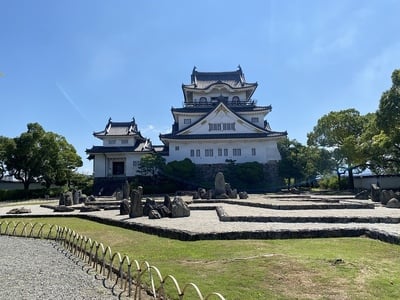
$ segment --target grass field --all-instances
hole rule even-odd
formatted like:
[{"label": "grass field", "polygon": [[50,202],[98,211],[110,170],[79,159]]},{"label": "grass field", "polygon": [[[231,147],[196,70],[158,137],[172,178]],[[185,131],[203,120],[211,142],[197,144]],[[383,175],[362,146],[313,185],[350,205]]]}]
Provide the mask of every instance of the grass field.
[{"label": "grass field", "polygon": [[111,247],[113,251],[117,251],[139,261],[146,261],[159,268],[163,275],[173,274],[181,285],[190,282],[197,284],[204,295],[211,292],[218,292],[228,299],[400,299],[400,246],[364,238],[295,239],[289,240],[255,240],[205,241],[185,242],[164,238],[75,218],[48,218],[34,219],[24,218],[23,222],[39,222],[69,227],[79,233]]}]

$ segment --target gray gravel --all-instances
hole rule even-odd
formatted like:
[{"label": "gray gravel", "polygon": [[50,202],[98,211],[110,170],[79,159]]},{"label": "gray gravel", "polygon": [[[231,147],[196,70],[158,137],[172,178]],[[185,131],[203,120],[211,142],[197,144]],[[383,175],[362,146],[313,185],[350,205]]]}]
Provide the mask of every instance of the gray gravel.
[{"label": "gray gravel", "polygon": [[[113,295],[112,289],[104,287],[102,278],[97,277],[93,270],[88,268],[83,262],[64,250],[54,241],[4,236],[0,236],[0,299],[118,299],[118,295]],[[106,286],[110,287],[113,283],[107,282]]]}]

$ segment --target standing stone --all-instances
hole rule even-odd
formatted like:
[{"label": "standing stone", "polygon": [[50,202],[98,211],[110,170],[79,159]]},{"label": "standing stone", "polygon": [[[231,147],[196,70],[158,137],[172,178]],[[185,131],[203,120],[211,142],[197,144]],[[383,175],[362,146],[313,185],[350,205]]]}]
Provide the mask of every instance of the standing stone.
[{"label": "standing stone", "polygon": [[164,195],[164,203],[163,201],[164,206],[166,206],[170,211],[172,207],[172,202],[169,196],[170,195]]},{"label": "standing stone", "polygon": [[123,199],[128,199],[130,194],[130,186],[128,181],[126,179],[123,186]]},{"label": "standing stone", "polygon": [[73,203],[74,205],[79,204],[80,192],[79,190],[75,190],[73,194]]},{"label": "standing stone", "polygon": [[123,200],[123,192],[118,188],[115,193],[116,200]]},{"label": "standing stone", "polygon": [[120,215],[128,215],[130,212],[130,204],[129,200],[125,199],[121,201],[120,206]]},{"label": "standing stone", "polygon": [[143,196],[143,187],[142,186],[138,186],[137,191],[139,192],[139,196],[141,200]]},{"label": "standing stone", "polygon": [[185,217],[189,217],[190,215],[190,210],[188,206],[183,200],[181,197],[177,196],[176,196],[172,202],[171,216],[172,218]]},{"label": "standing stone", "polygon": [[374,202],[380,202],[380,187],[376,184],[371,184],[371,200]]},{"label": "standing stone", "polygon": [[64,205],[67,206],[72,206],[73,202],[73,199],[72,192],[69,191],[65,193],[64,196]]},{"label": "standing stone", "polygon": [[59,205],[65,205],[65,200],[64,193],[61,193],[59,199]]},{"label": "standing stone", "polygon": [[143,216],[143,209],[141,201],[140,193],[136,190],[133,190],[131,194],[131,203],[130,212],[129,214],[130,218],[140,217]]},{"label": "standing stone", "polygon": [[215,196],[218,196],[226,194],[226,185],[223,173],[222,172],[218,172],[215,177]]}]

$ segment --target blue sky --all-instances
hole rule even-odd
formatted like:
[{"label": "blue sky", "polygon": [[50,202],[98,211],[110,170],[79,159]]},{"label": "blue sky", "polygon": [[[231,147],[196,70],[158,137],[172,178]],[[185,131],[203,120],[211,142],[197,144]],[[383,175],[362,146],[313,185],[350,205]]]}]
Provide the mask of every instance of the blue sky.
[{"label": "blue sky", "polygon": [[154,144],[161,144],[157,135],[170,131],[173,122],[170,107],[181,107],[183,102],[182,83],[190,84],[190,75],[194,66],[200,71],[232,71],[241,66],[248,82],[258,82],[258,87],[253,97],[261,105],[272,105],[272,111],[267,117],[272,129],[279,131],[287,130],[289,138],[305,143],[307,134],[316,124],[318,119],[331,111],[354,108],[363,114],[376,111],[381,94],[391,86],[391,72],[400,67],[400,38],[399,31],[400,2],[395,0],[297,1],[262,0],[258,1],[180,1],[176,0],[164,1],[74,1],[18,1],[0,0],[0,94],[1,112],[0,135],[14,137],[25,131],[27,123],[38,122],[48,131],[53,131],[66,137],[69,143],[73,144],[84,161],[82,172],[91,173],[92,163],[86,159],[85,149],[102,143],[93,137],[92,133],[103,129],[110,117],[115,121],[129,121],[134,116],[143,136],[150,138]]}]

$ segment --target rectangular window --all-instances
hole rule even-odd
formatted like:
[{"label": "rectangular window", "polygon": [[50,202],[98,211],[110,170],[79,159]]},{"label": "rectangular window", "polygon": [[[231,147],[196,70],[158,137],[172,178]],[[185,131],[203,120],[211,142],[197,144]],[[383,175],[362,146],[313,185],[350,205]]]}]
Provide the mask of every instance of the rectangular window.
[{"label": "rectangular window", "polygon": [[179,151],[179,146],[175,146],[175,151]]},{"label": "rectangular window", "polygon": [[233,156],[241,156],[241,149],[239,148],[234,148],[233,151]]},{"label": "rectangular window", "polygon": [[196,149],[196,157],[200,157],[200,149]]},{"label": "rectangular window", "polygon": [[218,156],[222,156],[222,149],[220,148],[218,148]]},{"label": "rectangular window", "polygon": [[190,157],[194,157],[194,153],[195,153],[194,149],[191,149],[190,152]]},{"label": "rectangular window", "polygon": [[256,154],[256,148],[252,148],[251,150],[252,156],[255,156]]},{"label": "rectangular window", "polygon": [[126,139],[122,139],[121,142],[121,144],[128,144],[128,140]]},{"label": "rectangular window", "polygon": [[116,140],[109,140],[109,144],[112,145],[116,144]]},{"label": "rectangular window", "polygon": [[191,124],[191,119],[184,119],[184,124],[188,125]]},{"label": "rectangular window", "polygon": [[228,149],[225,148],[224,151],[224,156],[228,156]]},{"label": "rectangular window", "polygon": [[212,157],[213,155],[213,149],[205,149],[205,156],[208,157]]},{"label": "rectangular window", "polygon": [[252,117],[251,120],[252,123],[258,123],[259,122],[259,118],[257,117]]}]

